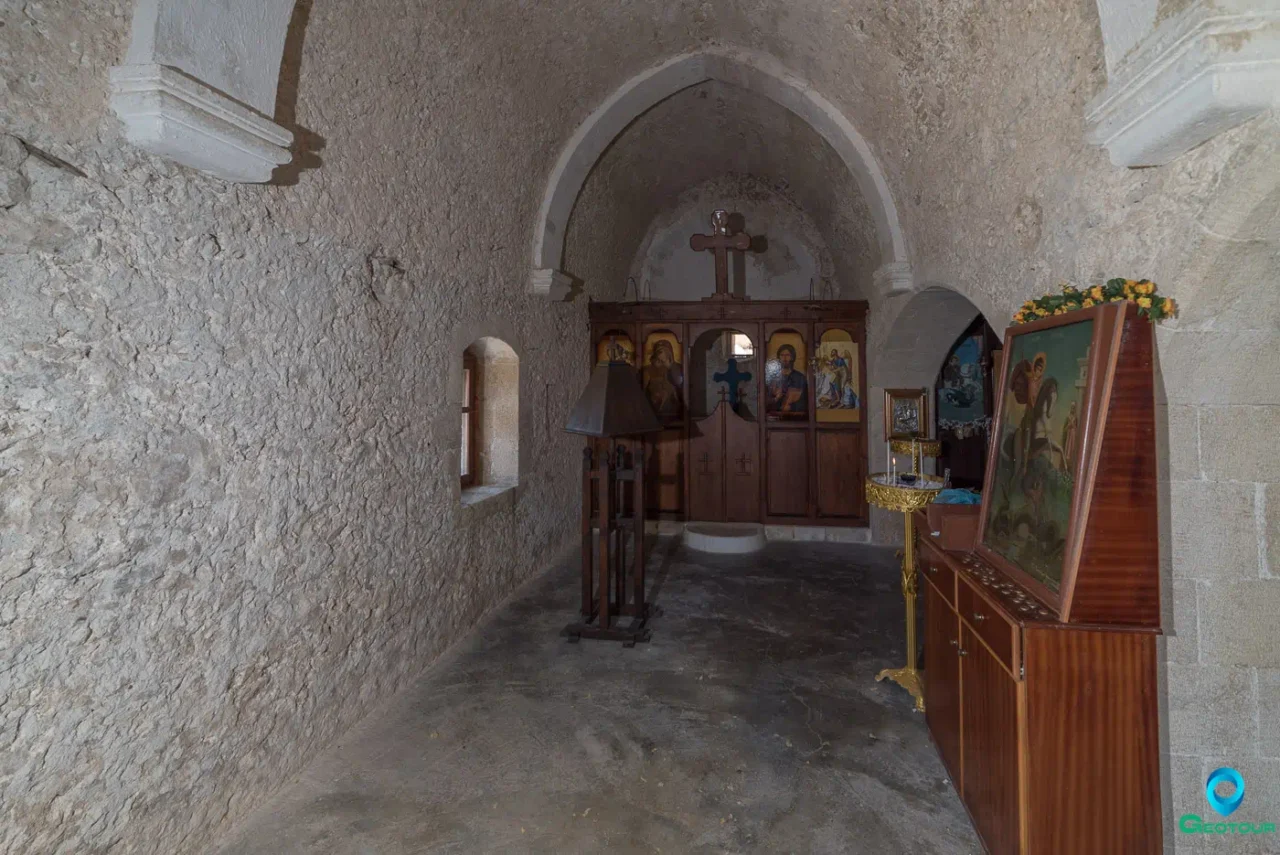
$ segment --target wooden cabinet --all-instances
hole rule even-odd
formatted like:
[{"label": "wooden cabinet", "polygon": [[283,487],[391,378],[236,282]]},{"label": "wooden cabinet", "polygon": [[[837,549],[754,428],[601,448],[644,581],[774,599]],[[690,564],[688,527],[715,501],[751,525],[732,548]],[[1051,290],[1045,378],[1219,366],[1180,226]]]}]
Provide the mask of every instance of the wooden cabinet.
[{"label": "wooden cabinet", "polygon": [[[945,598],[933,584],[928,583],[923,586],[925,592],[926,628],[924,639],[927,679],[925,684],[926,720],[939,752],[948,768],[960,770],[960,658],[957,654],[959,643],[959,621]],[[954,778],[959,788],[959,777]]]},{"label": "wooden cabinet", "polygon": [[992,852],[1018,852],[1020,843],[1018,801],[1020,781],[1018,758],[1018,684],[997,657],[968,625],[962,622],[958,655],[960,659],[960,684],[963,688],[961,750],[965,800],[978,831]]},{"label": "wooden cabinet", "polygon": [[939,752],[985,846],[992,855],[1093,855],[1106,852],[1154,855],[1162,848],[1155,631],[1066,623],[971,553],[944,552],[925,538],[918,558],[925,604],[924,626],[926,722]]},{"label": "wooden cabinet", "polygon": [[[926,611],[925,635],[937,649],[958,630],[958,669],[931,651],[924,674],[926,706],[936,694],[944,708],[927,721],[986,848],[995,855],[1154,855],[1162,849],[1156,641],[1161,629],[1152,326],[1131,303],[1115,302],[1032,321],[1008,329],[984,494],[971,547],[951,552],[940,547],[943,526],[928,526],[922,513],[915,518],[922,536],[921,575],[941,593]],[[1042,410],[1070,408],[1078,427],[1063,432],[1061,448],[1029,431],[1024,408],[1005,406],[1007,398]],[[1067,492],[1045,501],[1047,478],[1071,485]],[[950,700],[959,687],[958,737]],[[1040,395],[1031,406],[1025,381],[1035,383]],[[1061,453],[1054,462],[1043,457],[1050,446]],[[1060,353],[1056,344],[1069,338],[1076,343]]]}]

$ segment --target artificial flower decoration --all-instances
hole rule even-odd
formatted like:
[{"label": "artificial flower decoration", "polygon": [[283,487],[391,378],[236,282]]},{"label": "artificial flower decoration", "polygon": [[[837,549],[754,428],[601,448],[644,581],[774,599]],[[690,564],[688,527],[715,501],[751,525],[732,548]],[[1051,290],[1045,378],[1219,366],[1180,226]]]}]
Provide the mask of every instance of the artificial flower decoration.
[{"label": "artificial flower decoration", "polygon": [[1135,303],[1139,308],[1139,314],[1153,321],[1160,321],[1177,315],[1178,307],[1173,299],[1158,295],[1156,285],[1148,280],[1133,280],[1113,277],[1103,285],[1095,285],[1083,291],[1068,284],[1064,284],[1060,294],[1051,294],[1025,303],[1014,316],[1013,323],[1024,323],[1053,315],[1061,315],[1073,310],[1089,308],[1102,303],[1127,301]]}]

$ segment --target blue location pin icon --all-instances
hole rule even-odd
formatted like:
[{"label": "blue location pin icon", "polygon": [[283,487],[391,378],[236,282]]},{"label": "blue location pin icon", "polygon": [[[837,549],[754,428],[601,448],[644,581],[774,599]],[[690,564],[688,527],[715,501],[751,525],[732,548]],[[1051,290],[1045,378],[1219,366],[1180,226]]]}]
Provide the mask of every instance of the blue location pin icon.
[{"label": "blue location pin icon", "polygon": [[[1230,815],[1239,807],[1243,800],[1245,789],[1245,785],[1241,774],[1233,768],[1223,767],[1213,771],[1209,776],[1206,783],[1206,797],[1211,806],[1220,814],[1225,817]],[[1231,795],[1224,797],[1219,796],[1216,791],[1217,785],[1226,782],[1234,784],[1235,790]]]}]

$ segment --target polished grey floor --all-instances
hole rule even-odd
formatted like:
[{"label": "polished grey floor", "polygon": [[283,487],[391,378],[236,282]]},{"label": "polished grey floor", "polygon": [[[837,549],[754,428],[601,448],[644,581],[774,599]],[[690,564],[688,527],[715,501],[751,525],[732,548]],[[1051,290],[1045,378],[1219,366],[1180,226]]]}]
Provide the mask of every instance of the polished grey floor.
[{"label": "polished grey floor", "polygon": [[530,583],[380,714],[344,739],[224,843],[222,855],[458,853],[909,853],[923,855],[982,851],[927,735],[924,722],[900,688],[872,679],[881,668],[900,665],[904,655],[901,598],[895,561],[888,550],[839,544],[771,543],[765,552],[749,557],[701,555],[666,539],[654,542],[650,573],[654,600],[664,613],[652,623],[653,641],[630,649],[604,642],[567,643],[557,632],[575,615],[577,568],[562,565]]}]

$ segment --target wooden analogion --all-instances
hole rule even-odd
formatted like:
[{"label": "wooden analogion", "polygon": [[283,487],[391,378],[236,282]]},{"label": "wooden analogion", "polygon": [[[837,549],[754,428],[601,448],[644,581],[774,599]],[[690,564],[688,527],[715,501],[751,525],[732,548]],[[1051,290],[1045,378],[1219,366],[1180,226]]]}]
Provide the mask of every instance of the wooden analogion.
[{"label": "wooden analogion", "polygon": [[1152,341],[1152,325],[1129,304],[1110,304],[1010,328],[1006,333],[1005,356],[975,545],[959,552],[943,549],[924,512],[917,515],[919,575],[925,580],[924,685],[927,723],[935,744],[988,851],[997,855],[1159,854],[1162,847],[1156,644],[1160,630]]}]

